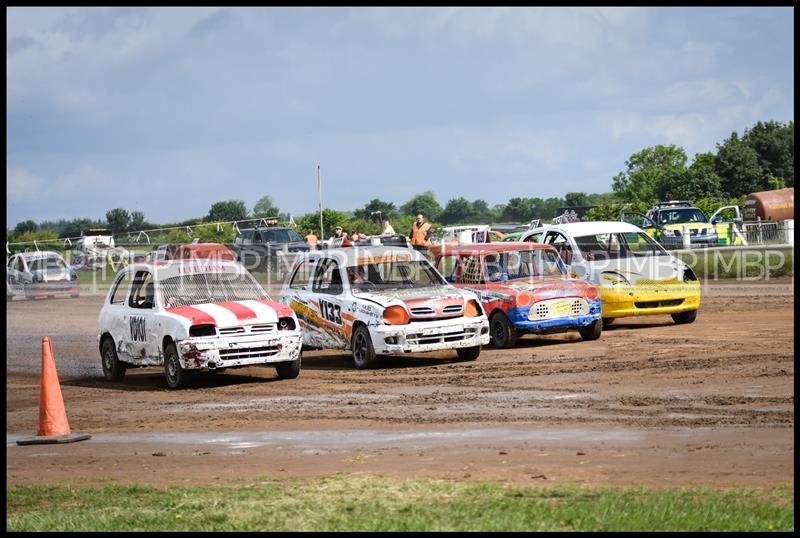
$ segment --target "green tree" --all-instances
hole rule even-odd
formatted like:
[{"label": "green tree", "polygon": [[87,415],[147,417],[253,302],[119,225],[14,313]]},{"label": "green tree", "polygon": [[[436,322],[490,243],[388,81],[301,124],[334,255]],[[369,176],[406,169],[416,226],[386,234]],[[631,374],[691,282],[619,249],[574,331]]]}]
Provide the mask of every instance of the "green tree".
[{"label": "green tree", "polygon": [[[348,233],[353,230],[347,230],[346,226],[349,220],[344,212],[337,211],[329,208],[325,208],[322,213],[325,237],[319,237],[323,240],[332,236],[336,226],[342,226]],[[319,211],[307,214],[295,220],[300,234],[304,236],[308,229],[314,230],[315,235],[320,236],[320,214]]]},{"label": "green tree", "polygon": [[263,218],[270,217],[280,217],[280,211],[278,207],[270,196],[266,195],[257,201],[253,209],[253,217]]},{"label": "green tree", "polygon": [[439,220],[441,223],[445,225],[457,223],[467,223],[468,220],[471,220],[474,215],[473,206],[469,201],[462,197],[457,197],[449,200],[446,206],[440,215]]},{"label": "green tree", "polygon": [[130,218],[129,229],[133,231],[137,231],[149,228],[153,225],[151,225],[146,221],[143,213],[139,211],[131,211]]},{"label": "green tree", "polygon": [[537,211],[536,198],[516,197],[510,199],[503,209],[502,217],[505,221],[514,222],[527,222],[535,218]]},{"label": "green tree", "polygon": [[120,233],[128,230],[130,225],[131,217],[128,211],[122,208],[115,208],[106,212],[106,222],[113,233]]},{"label": "green tree", "polygon": [[229,200],[214,203],[211,208],[206,220],[211,222],[224,221],[235,221],[247,219],[248,212],[243,201],[239,200]]},{"label": "green tree", "polygon": [[106,224],[102,222],[84,218],[82,219],[75,219],[68,221],[66,221],[58,237],[65,238],[77,237],[81,236],[82,232],[91,228],[101,228],[106,226]]},{"label": "green tree", "polygon": [[674,169],[662,175],[656,187],[656,194],[659,199],[675,199],[688,200],[698,198],[714,198],[722,196],[721,181],[714,168],[714,157],[712,153],[702,153],[696,155],[692,165],[687,169]]},{"label": "green tree", "polygon": [[400,207],[403,214],[414,216],[421,213],[428,221],[438,221],[439,216],[442,212],[442,208],[436,200],[433,191],[426,191],[415,196]]},{"label": "green tree", "polygon": [[581,192],[570,192],[565,195],[564,200],[564,205],[568,207],[583,206],[590,205],[588,201],[588,194]]},{"label": "green tree", "polygon": [[380,212],[381,218],[386,218],[391,219],[395,218],[399,215],[397,207],[392,203],[375,198],[371,200],[363,207],[354,211],[354,217],[365,220],[376,220],[377,212]]},{"label": "green tree", "polygon": [[31,220],[27,220],[18,223],[15,228],[13,232],[17,235],[21,235],[29,232],[33,232],[37,231],[38,227],[35,221]]},{"label": "green tree", "polygon": [[735,132],[721,144],[717,144],[718,151],[714,158],[714,169],[721,179],[722,190],[728,197],[734,197],[767,189],[768,185],[765,174],[759,163],[758,155],[754,149],[742,141]]},{"label": "green tree", "polygon": [[757,154],[759,164],[763,171],[783,180],[787,186],[793,186],[794,180],[794,124],[791,120],[787,125],[776,121],[757,122],[753,127],[745,130],[742,141],[753,149]]},{"label": "green tree", "polygon": [[660,182],[664,181],[663,176],[685,168],[687,157],[684,149],[673,145],[656,145],[642,150],[632,155],[626,163],[626,170],[618,174],[612,178],[612,188],[617,197],[624,202],[641,202],[652,203],[657,198],[656,189]]}]

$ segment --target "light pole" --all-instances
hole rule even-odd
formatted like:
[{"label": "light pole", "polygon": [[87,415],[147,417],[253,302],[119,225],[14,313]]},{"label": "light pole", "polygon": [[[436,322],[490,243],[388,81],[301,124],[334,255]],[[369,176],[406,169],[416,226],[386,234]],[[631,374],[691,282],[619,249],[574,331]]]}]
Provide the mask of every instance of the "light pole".
[{"label": "light pole", "polygon": [[323,218],[322,207],[322,193],[321,182],[320,169],[320,165],[318,165],[317,168],[318,183],[319,199],[320,225],[320,240],[324,240]]}]

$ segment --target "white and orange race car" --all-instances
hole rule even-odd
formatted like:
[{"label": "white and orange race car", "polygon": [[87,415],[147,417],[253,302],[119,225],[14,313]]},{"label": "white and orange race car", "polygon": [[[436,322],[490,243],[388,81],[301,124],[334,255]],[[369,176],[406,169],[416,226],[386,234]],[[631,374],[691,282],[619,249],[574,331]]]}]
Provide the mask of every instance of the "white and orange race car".
[{"label": "white and orange race car", "polygon": [[372,367],[378,355],[384,355],[454,349],[462,360],[474,360],[479,356],[481,347],[490,341],[488,321],[475,293],[450,286],[422,254],[412,249],[397,247],[354,247],[322,250],[301,254],[295,262],[280,294],[280,301],[294,310],[300,321],[305,346],[322,349],[351,349],[357,369]]},{"label": "white and orange race car", "polygon": [[168,388],[180,388],[186,385],[188,371],[211,370],[257,365],[274,365],[280,378],[287,379],[298,377],[301,365],[302,338],[298,321],[291,309],[273,301],[245,268],[237,262],[208,259],[165,261],[130,265],[117,274],[100,312],[98,338],[104,374],[107,380],[122,381],[127,368],[164,365]]}]

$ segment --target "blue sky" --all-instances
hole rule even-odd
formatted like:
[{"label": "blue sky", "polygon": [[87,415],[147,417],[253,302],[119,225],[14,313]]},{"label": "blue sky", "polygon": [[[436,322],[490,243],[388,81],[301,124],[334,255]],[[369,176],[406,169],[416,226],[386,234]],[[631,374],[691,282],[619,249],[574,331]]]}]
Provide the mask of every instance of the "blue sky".
[{"label": "blue sky", "polygon": [[572,191],[606,192],[631,153],[654,144],[682,145],[691,159],[696,152],[715,151],[716,143],[760,120],[794,120],[794,9],[784,8],[236,8],[99,9],[7,8],[7,224],[78,217],[102,218],[110,207],[141,210],[151,222],[173,222],[206,214],[214,201],[241,198],[249,209],[268,193],[282,210],[298,216],[316,209],[316,165],[322,165],[324,206],[350,211],[377,197],[400,205],[417,193],[431,189],[443,206],[451,197],[482,198],[492,205],[516,196],[549,197]]}]

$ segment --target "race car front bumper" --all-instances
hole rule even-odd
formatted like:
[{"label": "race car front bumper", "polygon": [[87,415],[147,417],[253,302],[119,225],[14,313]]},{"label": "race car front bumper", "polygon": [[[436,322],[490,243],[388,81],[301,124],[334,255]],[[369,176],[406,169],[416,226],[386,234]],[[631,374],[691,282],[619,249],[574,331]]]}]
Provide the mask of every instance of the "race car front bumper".
[{"label": "race car front bumper", "polygon": [[664,282],[652,281],[645,284],[637,283],[630,285],[621,284],[600,286],[600,291],[602,302],[602,318],[613,318],[646,315],[671,314],[686,312],[699,309],[700,303],[700,285],[699,281],[677,282]]},{"label": "race car front bumper", "polygon": [[186,369],[214,369],[294,361],[300,359],[302,344],[302,333],[298,330],[292,331],[278,331],[273,335],[263,335],[243,337],[220,338],[216,337],[203,337],[191,338],[178,342],[178,350],[182,367]]},{"label": "race car front bumper", "polygon": [[570,315],[565,315],[548,319],[530,320],[528,316],[529,308],[518,307],[510,309],[507,313],[508,318],[517,330],[537,334],[543,334],[551,332],[559,332],[569,330],[577,330],[583,327],[590,325],[595,321],[601,318],[601,301],[599,299],[592,301],[588,301],[588,313],[584,314]]},{"label": "race car front bumper", "polygon": [[405,325],[380,325],[368,326],[373,345],[376,354],[383,354],[424,352],[481,346],[489,343],[490,338],[488,319],[484,316],[477,317],[461,317],[443,320],[429,321],[413,321]]}]

